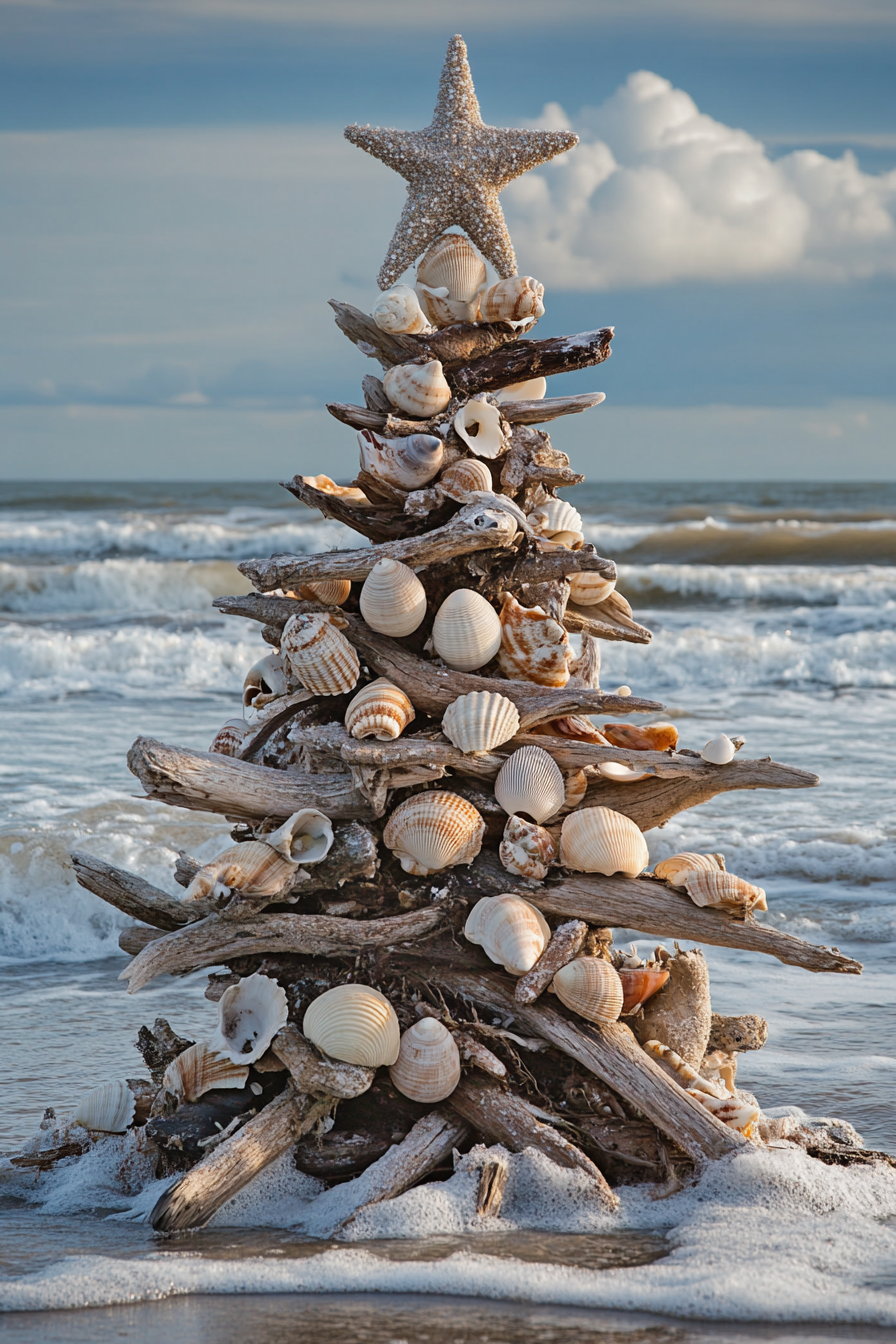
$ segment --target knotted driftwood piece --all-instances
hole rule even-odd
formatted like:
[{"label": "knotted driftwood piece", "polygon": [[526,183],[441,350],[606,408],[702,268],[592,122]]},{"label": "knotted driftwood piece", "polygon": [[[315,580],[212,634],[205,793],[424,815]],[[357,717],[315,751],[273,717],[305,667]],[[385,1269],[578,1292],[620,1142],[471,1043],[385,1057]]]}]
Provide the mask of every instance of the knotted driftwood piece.
[{"label": "knotted driftwood piece", "polygon": [[199,902],[186,906],[176,897],[168,894],[137,876],[82,851],[73,851],[70,856],[75,874],[80,885],[126,914],[159,930],[174,931],[192,919],[198,919],[207,912]]}]

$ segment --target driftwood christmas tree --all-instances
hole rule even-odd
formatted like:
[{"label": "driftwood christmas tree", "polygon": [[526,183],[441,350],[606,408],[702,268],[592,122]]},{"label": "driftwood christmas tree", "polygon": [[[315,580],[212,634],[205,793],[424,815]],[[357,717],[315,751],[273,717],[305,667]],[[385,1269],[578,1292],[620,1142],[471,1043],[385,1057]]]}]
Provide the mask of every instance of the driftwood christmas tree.
[{"label": "driftwood christmas tree", "polygon": [[[583,541],[578,512],[555,492],[582,481],[539,425],[596,406],[602,394],[547,398],[549,375],[597,365],[610,355],[612,328],[547,340],[534,337],[544,289],[518,274],[497,193],[514,176],[576,143],[570,134],[495,130],[482,124],[461,38],[451,40],[432,126],[413,133],[350,127],[345,134],[408,178],[409,199],[379,279],[384,292],[371,315],[334,301],[339,329],[383,371],[363,378],[363,405],[330,405],[331,414],[358,432],[362,470],[350,488],[299,475],[285,485],[298,499],[374,543],[320,555],[281,554],[240,565],[257,592],[216,601],[219,610],[255,621],[272,652],[247,673],[244,718],[225,724],[207,754],[139,738],[128,761],[150,798],[227,817],[234,845],[205,867],[181,854],[175,877],[187,891],[180,900],[83,852],[72,856],[79,882],[138,921],[121,935],[131,993],[158,976],[214,967],[206,993],[220,1014],[204,1043],[180,1039],[162,1018],[139,1041],[153,1079],[113,1085],[81,1104],[79,1134],[139,1125],[161,1173],[182,1172],[150,1215],[159,1231],[201,1227],[241,1186],[290,1148],[299,1169],[331,1181],[358,1177],[356,1207],[392,1197],[450,1164],[452,1152],[482,1140],[517,1152],[532,1145],[560,1165],[585,1171],[598,1201],[614,1208],[619,1184],[646,1179],[670,1191],[691,1167],[753,1145],[788,1138],[823,1156],[837,1145],[828,1133],[770,1119],[735,1083],[737,1052],[764,1044],[763,1019],[713,1015],[704,954],[679,950],[675,939],[750,950],[811,971],[859,973],[859,963],[756,921],[765,893],[726,870],[721,855],[681,855],[648,873],[644,832],[728,789],[813,787],[816,777],[792,766],[744,758],[723,734],[701,752],[682,748],[656,701],[599,689],[600,640],[650,641],[615,586],[616,567]],[[614,924],[674,942],[646,960],[613,948]],[[498,1212],[507,1168],[497,1159],[482,1166],[480,1212]],[[393,283],[417,262],[416,287]],[[501,278],[488,287],[484,256]]]}]

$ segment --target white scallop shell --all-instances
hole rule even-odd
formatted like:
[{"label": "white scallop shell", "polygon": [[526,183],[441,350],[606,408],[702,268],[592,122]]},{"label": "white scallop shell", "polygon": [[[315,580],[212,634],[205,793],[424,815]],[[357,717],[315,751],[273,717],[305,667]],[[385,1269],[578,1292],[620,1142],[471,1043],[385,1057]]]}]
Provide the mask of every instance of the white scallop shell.
[{"label": "white scallop shell", "polygon": [[[501,414],[497,406],[484,399],[472,398],[464,404],[456,414],[453,424],[458,435],[479,458],[495,459],[509,448],[509,440],[505,435]],[[492,489],[491,483],[485,488]]]},{"label": "white scallop shell", "polygon": [[512,894],[504,894],[494,897],[486,897],[479,900],[469,915],[464,928],[464,934],[468,941],[481,946],[490,959],[503,967],[510,974],[520,976],[529,971],[541,956],[551,937],[551,931],[540,911],[523,899]]},{"label": "white scallop shell", "polygon": [[597,573],[593,572],[577,572],[566,576],[570,584],[570,601],[581,606],[594,605],[603,601],[615,588],[616,579],[608,580]]},{"label": "white scallop shell", "polygon": [[636,824],[623,814],[605,807],[592,807],[570,813],[563,821],[560,849],[562,864],[577,871],[601,873],[608,876],[618,873],[634,878],[645,869],[649,860],[648,848],[643,836]]},{"label": "white scallop shell", "polygon": [[433,623],[432,640],[436,652],[449,667],[461,671],[472,671],[489,662],[501,646],[502,630],[500,618],[489,602],[480,594],[471,589],[461,588],[452,592],[440,606]]},{"label": "white scallop shell", "polygon": [[653,772],[649,770],[643,772],[627,764],[614,762],[600,762],[598,768],[601,777],[617,783],[633,783],[651,777]]},{"label": "white scallop shell", "polygon": [[201,1041],[191,1046],[168,1065],[162,1080],[162,1087],[188,1102],[195,1102],[209,1090],[244,1088],[248,1080],[249,1072],[248,1065],[239,1065],[211,1050],[207,1042]]},{"label": "white scallop shell", "polygon": [[444,375],[441,362],[435,360],[422,364],[406,364],[394,366],[384,373],[383,385],[387,396],[394,406],[412,416],[425,419],[436,415],[447,407],[451,399],[451,389]]},{"label": "white scallop shell", "polygon": [[441,725],[442,731],[452,744],[464,753],[489,751],[514,737],[519,729],[520,718],[516,705],[506,697],[497,692],[475,691],[458,697],[444,712]]},{"label": "white scallop shell", "polygon": [[735,755],[736,747],[729,737],[723,733],[707,743],[699,754],[703,760],[717,765],[723,765],[729,763]]},{"label": "white scallop shell", "polygon": [[428,330],[427,318],[420,305],[416,292],[408,285],[396,284],[378,298],[372,312],[372,316],[377,326],[383,331],[394,334],[405,333],[416,334]]},{"label": "white scallop shell", "polygon": [[557,534],[569,532],[581,535],[582,529],[582,518],[576,509],[566,500],[552,498],[532,511],[528,516],[528,522],[537,534],[551,538],[555,538]]},{"label": "white scallop shell", "polygon": [[395,638],[401,638],[415,631],[425,618],[427,607],[426,591],[415,573],[409,566],[390,558],[383,558],[376,563],[364,581],[359,600],[362,617],[372,629]]},{"label": "white scallop shell", "polygon": [[556,846],[550,832],[537,824],[528,822],[518,816],[511,816],[507,822],[499,849],[499,856],[502,864],[507,871],[540,882],[546,878],[550,864],[556,860],[557,854]]},{"label": "white scallop shell", "polygon": [[316,694],[335,695],[353,689],[361,672],[357,652],[325,612],[290,617],[283,631],[281,650],[294,675],[304,688]]},{"label": "white scallop shell", "polygon": [[621,979],[612,965],[601,957],[580,957],[560,968],[554,976],[551,987],[561,1002],[586,1020],[597,1023],[609,1023],[618,1020],[623,1006],[623,989]]},{"label": "white scallop shell", "polygon": [[136,1106],[136,1098],[126,1082],[117,1081],[97,1087],[80,1100],[72,1116],[72,1122],[94,1132],[111,1133],[124,1133],[133,1120]]},{"label": "white scallop shell", "polygon": [[288,1014],[287,995],[275,980],[256,972],[226,989],[219,1003],[219,1015],[217,1028],[209,1043],[210,1049],[224,1055],[235,1064],[251,1064],[263,1055],[276,1035],[286,1023]]},{"label": "white scallop shell", "polygon": [[409,1027],[401,1037],[398,1059],[389,1069],[391,1081],[398,1091],[413,1100],[423,1103],[434,1104],[448,1097],[456,1088],[461,1076],[459,1051],[452,1035],[442,1023],[435,1018],[425,1017]]},{"label": "white scallop shell", "polygon": [[545,377],[539,377],[521,382],[507,385],[493,394],[496,401],[503,403],[514,401],[541,400],[546,396],[547,385]]},{"label": "white scallop shell", "polygon": [[404,871],[420,875],[427,875],[453,866],[470,864],[480,851],[486,824],[475,807],[457,794],[440,790],[432,790],[408,798],[394,810],[384,830],[383,837],[384,843],[400,861]]},{"label": "white scallop shell", "polygon": [[426,252],[418,265],[416,291],[426,313],[437,326],[445,326],[457,322],[473,322],[478,319],[479,297],[486,284],[486,270],[484,262],[467,238],[459,234],[443,234]]},{"label": "white scallop shell", "polygon": [[694,871],[725,871],[724,857],[719,854],[703,854],[691,852],[681,852],[655,864],[654,871],[655,876],[669,882],[672,886],[683,889],[685,880]]},{"label": "white scallop shell", "polygon": [[287,860],[307,866],[321,862],[330,851],[334,838],[331,821],[320,810],[306,807],[295,812],[275,831],[263,837],[264,843]]},{"label": "white scallop shell", "polygon": [[400,1025],[391,1003],[378,991],[368,986],[357,984],[342,984],[327,991],[311,1003],[304,1016],[302,1030],[305,1037],[330,1058],[369,1068],[394,1065],[398,1057],[400,1046]]},{"label": "white scallop shell", "polygon": [[243,703],[245,707],[261,708],[275,698],[287,694],[289,689],[280,654],[270,654],[255,664],[246,675],[243,686]]},{"label": "white scallop shell", "polygon": [[421,488],[436,476],[441,467],[444,454],[444,442],[436,436],[424,434],[414,434],[398,438],[384,438],[368,430],[360,430],[358,434],[361,467],[372,475],[400,489],[411,491]]},{"label": "white scallop shell", "polygon": [[545,310],[543,302],[544,285],[529,276],[514,276],[497,282],[486,290],[480,300],[480,319],[484,322],[517,322],[529,319],[537,319],[544,315]]},{"label": "white scallop shell", "polygon": [[363,688],[356,694],[347,707],[344,721],[347,731],[356,739],[374,737],[379,741],[388,741],[396,739],[416,716],[413,705],[405,693],[385,678],[379,678]]},{"label": "white scallop shell", "polygon": [[495,781],[494,792],[499,805],[510,815],[525,816],[540,825],[564,806],[566,789],[562,772],[548,752],[537,746],[526,746],[518,749],[505,761]]},{"label": "white scallop shell", "polygon": [[246,738],[252,731],[251,726],[243,719],[233,719],[227,721],[217,732],[209,748],[209,752],[231,756],[237,756],[242,749]]},{"label": "white scallop shell", "polygon": [[351,581],[346,579],[332,579],[311,582],[300,587],[298,596],[308,601],[318,601],[337,606],[342,606],[351,594]]}]

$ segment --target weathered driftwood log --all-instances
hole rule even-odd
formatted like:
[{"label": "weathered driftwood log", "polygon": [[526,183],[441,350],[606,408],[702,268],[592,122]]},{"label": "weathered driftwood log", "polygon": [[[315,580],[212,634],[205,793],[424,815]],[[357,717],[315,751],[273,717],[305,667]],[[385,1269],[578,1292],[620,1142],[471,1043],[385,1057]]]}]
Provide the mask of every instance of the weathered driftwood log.
[{"label": "weathered driftwood log", "polygon": [[651,997],[644,1005],[641,1016],[632,1020],[632,1030],[643,1047],[648,1040],[658,1040],[673,1050],[695,1069],[699,1069],[707,1049],[712,1014],[711,1009],[709,973],[705,958],[698,949],[681,951],[665,965],[671,976],[659,993]]},{"label": "weathered driftwood log", "polygon": [[445,370],[463,364],[519,339],[517,330],[508,323],[492,323],[486,324],[460,323],[424,334],[388,333],[378,327],[372,317],[352,305],[329,299],[338,328],[366,355],[377,358],[385,370],[397,364],[421,359],[440,360]]},{"label": "weathered driftwood log", "polygon": [[124,927],[119,934],[118,943],[120,949],[131,956],[137,956],[152,942],[164,936],[164,933],[157,928],[137,924]]},{"label": "weathered driftwood log", "polygon": [[448,379],[459,393],[473,395],[479,392],[498,390],[507,385],[539,377],[577,370],[598,364],[609,358],[614,331],[609,328],[542,340],[525,340],[512,343],[468,363],[451,374]]},{"label": "weathered driftwood log", "polygon": [[477,1195],[477,1215],[482,1218],[493,1217],[497,1218],[500,1214],[504,1192],[509,1174],[509,1166],[506,1160],[490,1158],[485,1161],[481,1170]]},{"label": "weathered driftwood log", "polygon": [[305,1038],[294,1023],[288,1023],[274,1039],[270,1048],[287,1068],[298,1091],[302,1093],[320,1094],[346,1100],[360,1095],[369,1089],[375,1077],[375,1070],[323,1057]]},{"label": "weathered driftwood log", "polygon": [[559,926],[554,932],[545,950],[532,968],[517,980],[514,992],[515,1002],[525,1005],[535,1002],[548,987],[557,971],[575,959],[584,944],[588,929],[588,925],[579,920],[573,920]]},{"label": "weathered driftwood log", "polygon": [[768,1037],[768,1022],[757,1014],[747,1014],[736,1016],[725,1016],[713,1013],[711,1017],[710,1033],[707,1047],[708,1051],[721,1050],[725,1052],[756,1050],[764,1046]]},{"label": "weathered driftwood log", "polygon": [[366,499],[361,500],[321,489],[314,482],[316,478],[296,475],[292,480],[279,483],[308,507],[319,510],[323,515],[346,525],[377,543],[393,541],[421,533],[428,527],[442,525],[456,510],[456,505],[448,500],[440,508],[421,518],[386,505],[381,505]]},{"label": "weathered driftwood log", "polygon": [[584,608],[571,604],[567,608],[563,618],[563,625],[568,632],[588,634],[603,639],[639,643],[650,643],[653,632],[633,620],[612,620],[600,619],[596,614],[597,608]]},{"label": "weathered driftwood log", "polygon": [[198,901],[193,908],[184,906],[178,898],[168,894],[137,876],[82,851],[73,851],[71,855],[72,866],[79,884],[126,914],[155,928],[170,931],[207,913]]},{"label": "weathered driftwood log", "polygon": [[[606,394],[598,392],[563,397],[502,403],[501,414],[510,425],[532,425],[546,423],[562,416],[581,413],[603,402]],[[378,433],[387,434],[397,428],[394,412],[348,403],[335,402],[327,404],[327,409],[334,418],[356,429],[368,429]],[[406,434],[413,432],[438,432],[438,422],[445,417],[437,417],[435,421],[401,422]],[[558,483],[542,477],[545,484],[570,483],[567,478]]]}]

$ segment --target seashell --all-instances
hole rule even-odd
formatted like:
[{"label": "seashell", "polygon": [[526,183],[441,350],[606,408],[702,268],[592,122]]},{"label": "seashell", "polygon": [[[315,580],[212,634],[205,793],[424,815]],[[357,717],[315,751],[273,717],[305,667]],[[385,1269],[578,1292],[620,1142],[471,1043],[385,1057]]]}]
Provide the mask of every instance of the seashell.
[{"label": "seashell", "polygon": [[499,847],[499,854],[502,865],[509,872],[538,881],[544,881],[550,864],[556,860],[557,850],[552,836],[547,830],[518,816],[511,816],[506,824],[502,841]]},{"label": "seashell", "polygon": [[451,399],[451,390],[445,378],[440,361],[434,360],[423,364],[404,364],[394,366],[384,373],[383,383],[386,394],[394,406],[410,415],[424,419],[436,415],[447,407]]},{"label": "seashell", "polygon": [[563,626],[545,613],[541,607],[525,608],[509,593],[505,595],[500,617],[501,643],[498,655],[499,666],[508,678],[558,688],[566,685],[570,675],[569,668],[575,656]]},{"label": "seashell", "polygon": [[400,861],[404,871],[425,876],[449,867],[471,863],[480,851],[485,831],[485,823],[475,807],[456,793],[433,790],[408,798],[392,814],[383,833],[384,842]]},{"label": "seashell", "polygon": [[371,315],[378,328],[388,333],[397,334],[405,333],[416,334],[426,331],[429,325],[414,288],[403,284],[396,284],[389,290],[381,294],[373,308]]},{"label": "seashell", "polygon": [[600,957],[580,957],[565,965],[554,975],[551,987],[561,1002],[586,1020],[597,1023],[608,1023],[618,1020],[623,1007],[623,987],[618,973],[609,962]]},{"label": "seashell", "polygon": [[737,749],[731,739],[724,732],[707,743],[699,754],[704,761],[717,765],[723,765],[729,763],[733,758]]},{"label": "seashell", "polygon": [[287,860],[307,866],[315,864],[323,860],[329,852],[334,839],[331,821],[321,811],[312,808],[300,809],[287,819],[277,830],[264,836],[264,843]]},{"label": "seashell", "polygon": [[255,973],[230,986],[219,1001],[219,1015],[217,1029],[209,1043],[209,1048],[223,1055],[236,1064],[252,1064],[264,1054],[274,1037],[286,1023],[288,1014],[287,994],[276,981],[260,973]]},{"label": "seashell", "polygon": [[765,890],[727,872],[705,871],[690,871],[682,880],[684,887],[694,904],[700,907],[713,906],[724,906],[744,913],[754,908],[767,909]]},{"label": "seashell", "polygon": [[[454,428],[459,436],[479,458],[495,459],[509,448],[509,439],[505,436],[500,410],[485,399],[473,398],[463,405],[454,418]],[[491,484],[486,489],[493,489]]]},{"label": "seashell", "polygon": [[644,870],[649,860],[648,848],[642,833],[632,820],[620,813],[604,807],[592,807],[570,813],[563,821],[560,846],[561,863],[576,871],[597,872],[606,875],[621,873],[629,877],[635,877]]},{"label": "seashell", "polygon": [[480,299],[479,310],[480,320],[484,322],[518,322],[542,317],[545,311],[543,300],[545,286],[530,276],[516,276],[501,280],[489,287]]},{"label": "seashell", "polygon": [[570,595],[569,600],[578,605],[585,606],[594,605],[604,600],[615,589],[616,579],[608,580],[595,572],[577,572],[566,576],[570,584]]},{"label": "seashell", "polygon": [[351,581],[346,579],[327,580],[315,581],[300,587],[298,594],[300,598],[311,601],[318,601],[341,607],[347,600],[351,593]]},{"label": "seashell", "polygon": [[415,717],[413,705],[403,691],[385,678],[379,678],[366,686],[354,696],[347,708],[344,721],[347,730],[356,740],[374,736],[378,741],[388,741],[396,739]]},{"label": "seashell", "polygon": [[372,475],[400,489],[412,491],[424,486],[436,476],[441,467],[444,454],[444,442],[434,435],[414,434],[399,438],[383,438],[368,430],[360,430],[358,434],[361,467]]},{"label": "seashell", "polygon": [[239,1065],[211,1050],[207,1042],[197,1042],[182,1053],[169,1064],[162,1079],[162,1087],[173,1093],[183,1101],[194,1102],[209,1090],[241,1088],[245,1087],[249,1074],[248,1065]]},{"label": "seashell", "polygon": [[252,841],[229,847],[196,872],[183,897],[183,901],[198,900],[211,896],[217,899],[236,891],[259,896],[271,896],[280,892],[295,874],[299,862],[284,857],[268,844],[261,841]]},{"label": "seashell", "polygon": [[366,504],[369,503],[363,490],[353,486],[345,486],[339,485],[326,475],[321,474],[314,476],[301,476],[302,482],[321,492]]},{"label": "seashell", "polygon": [[410,1026],[401,1037],[398,1058],[389,1070],[391,1081],[400,1093],[417,1102],[433,1104],[445,1099],[454,1091],[460,1079],[461,1069],[458,1047],[453,1037],[443,1023],[434,1018],[425,1017]]},{"label": "seashell", "polygon": [[347,983],[328,990],[313,1001],[304,1015],[301,1031],[309,1041],[330,1058],[370,1068],[396,1064],[400,1048],[400,1026],[392,1004],[380,992],[366,985]]},{"label": "seashell", "polygon": [[479,297],[486,284],[486,267],[480,255],[465,236],[458,234],[444,234],[431,245],[418,264],[416,290],[425,311],[438,327],[458,322],[475,322],[479,312]]},{"label": "seashell", "polygon": [[510,894],[503,894],[495,897],[486,897],[479,900],[469,915],[464,928],[464,934],[468,941],[482,947],[488,957],[514,976],[522,976],[535,965],[550,940],[551,931],[540,911],[520,897]]},{"label": "seashell", "polygon": [[616,695],[624,698],[632,696],[632,688],[626,685],[622,685],[616,689]]},{"label": "seashell", "polygon": [[617,783],[630,783],[639,781],[654,776],[652,771],[640,771],[626,764],[614,762],[601,762],[598,767],[601,777]]},{"label": "seashell", "polygon": [[491,472],[484,462],[474,459],[464,459],[448,467],[439,478],[438,485],[444,494],[449,498],[462,503],[472,502],[476,492],[492,492],[494,488]]},{"label": "seashell", "polygon": [[243,684],[243,707],[260,708],[274,699],[287,693],[289,688],[280,654],[271,654],[257,662],[248,672]]},{"label": "seashell", "polygon": [[565,716],[531,728],[530,732],[551,736],[558,736],[577,741],[589,742],[596,745],[609,746],[604,737],[594,726],[590,719],[583,716]]},{"label": "seashell", "polygon": [[541,400],[546,396],[547,384],[544,376],[517,383],[509,384],[492,394],[497,402],[504,403],[511,401]]},{"label": "seashell", "polygon": [[741,1132],[748,1138],[752,1135],[752,1125],[758,1120],[760,1113],[758,1106],[742,1101],[737,1097],[716,1098],[702,1091],[694,1089],[686,1089],[690,1095],[726,1125]]},{"label": "seashell", "polygon": [[559,533],[568,532],[576,533],[581,537],[582,519],[577,510],[565,500],[552,498],[528,514],[528,520],[532,528],[538,535],[553,538]]},{"label": "seashell", "polygon": [[283,629],[281,651],[294,675],[304,688],[316,694],[335,695],[351,690],[357,682],[360,671],[360,664],[354,648],[334,624],[327,612],[292,616]]},{"label": "seashell", "polygon": [[427,607],[426,591],[413,570],[403,563],[390,558],[383,558],[376,563],[365,580],[360,595],[360,607],[363,618],[372,629],[395,638],[401,638],[415,631],[425,618]]},{"label": "seashell", "polygon": [[217,732],[209,748],[209,752],[233,757],[238,755],[244,745],[246,737],[253,730],[244,719],[233,719],[226,722]]},{"label": "seashell", "polygon": [[491,604],[480,594],[469,588],[460,588],[452,592],[440,606],[433,623],[432,640],[436,653],[450,667],[459,671],[471,671],[481,667],[494,657],[501,645],[502,635],[501,621]]},{"label": "seashell", "polygon": [[736,1084],[737,1056],[736,1052],[731,1053],[718,1049],[705,1055],[700,1067],[701,1075],[709,1081],[720,1083],[729,1093],[733,1093]]},{"label": "seashell", "polygon": [[676,746],[678,741],[678,730],[671,724],[658,724],[646,726],[608,723],[603,725],[603,734],[611,745],[637,751],[665,751]]},{"label": "seashell", "polygon": [[[582,532],[578,531],[562,531],[555,534],[550,540],[551,547],[562,547],[570,549],[575,549],[582,545],[584,541],[584,536]],[[545,539],[540,539],[543,546],[545,543]]]},{"label": "seashell", "polygon": [[133,1120],[136,1107],[136,1098],[126,1082],[118,1081],[99,1086],[83,1097],[76,1107],[70,1121],[94,1132],[109,1133],[124,1133]]},{"label": "seashell", "polygon": [[452,702],[444,712],[441,725],[442,731],[452,744],[464,753],[489,751],[514,737],[519,729],[520,718],[516,705],[506,697],[497,692],[475,691],[461,696]]},{"label": "seashell", "polygon": [[674,887],[683,889],[685,880],[694,871],[725,871],[724,857],[719,854],[703,854],[684,852],[672,856],[655,864],[654,869],[654,876],[670,883]]},{"label": "seashell", "polygon": [[584,798],[589,784],[589,776],[585,768],[578,771],[570,772],[565,777],[565,786],[564,809],[571,810],[579,805]]},{"label": "seashell", "polygon": [[729,1095],[721,1083],[704,1079],[686,1060],[669,1047],[657,1040],[649,1040],[644,1045],[645,1051],[650,1054],[669,1076],[673,1077],[682,1087],[693,1092],[719,1099]]},{"label": "seashell", "polygon": [[645,967],[638,968],[622,968],[618,970],[623,989],[623,998],[622,1015],[632,1013],[661,988],[669,978],[670,972],[664,969],[658,970]]},{"label": "seashell", "polygon": [[495,797],[501,807],[510,815],[521,815],[533,820],[540,825],[564,806],[566,790],[563,775],[553,758],[538,746],[525,746],[512,753],[503,764],[496,778],[494,788]]}]

